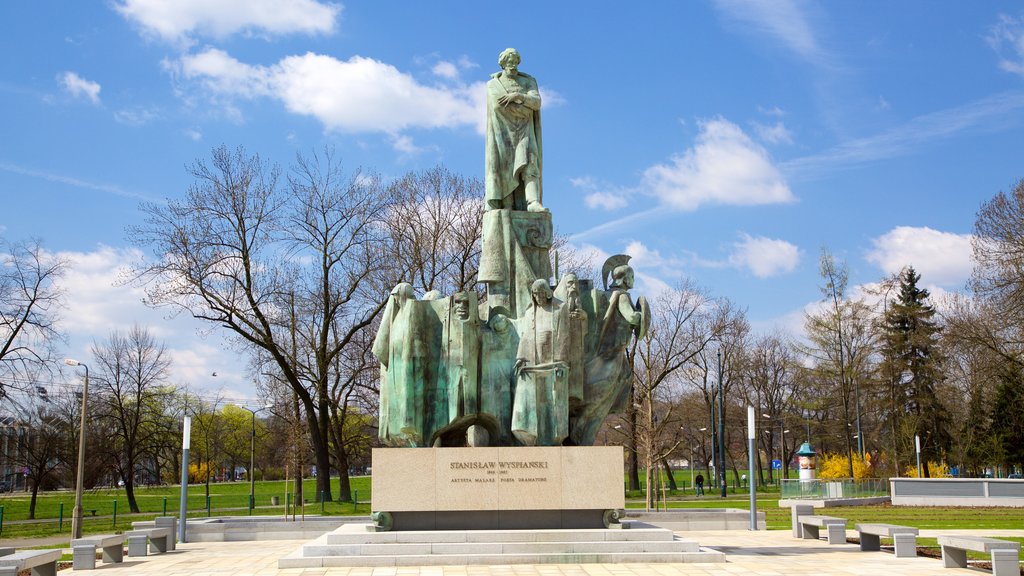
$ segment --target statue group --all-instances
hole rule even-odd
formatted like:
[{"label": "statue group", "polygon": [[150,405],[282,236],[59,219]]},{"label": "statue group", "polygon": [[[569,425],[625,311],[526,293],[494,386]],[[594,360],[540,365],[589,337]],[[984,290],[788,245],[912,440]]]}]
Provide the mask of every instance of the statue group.
[{"label": "statue group", "polygon": [[550,258],[553,237],[551,213],[543,206],[542,177],[541,99],[535,78],[519,71],[520,55],[510,47],[499,55],[499,70],[487,84],[486,189],[479,281],[485,286],[482,302],[476,292],[460,292],[444,298],[432,293],[417,300],[412,284],[401,283],[392,290],[372,350],[381,363],[379,437],[388,446],[525,446],[592,445],[606,415],[625,408],[633,378],[624,351],[632,338],[643,338],[650,323],[650,311],[643,296],[634,304],[629,293],[635,275],[625,255],[611,256],[602,268],[601,289],[571,273],[554,279]]}]

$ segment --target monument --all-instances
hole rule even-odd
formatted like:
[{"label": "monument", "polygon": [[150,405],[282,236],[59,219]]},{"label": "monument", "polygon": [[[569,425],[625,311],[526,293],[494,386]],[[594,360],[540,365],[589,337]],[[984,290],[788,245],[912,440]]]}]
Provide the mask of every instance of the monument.
[{"label": "monument", "polygon": [[487,109],[484,216],[479,275],[483,296],[467,291],[445,297],[434,294],[417,299],[411,285],[402,282],[391,291],[372,351],[380,362],[379,438],[388,448],[373,451],[373,507],[379,529],[414,529],[456,527],[577,527],[608,523],[623,504],[621,447],[592,447],[604,418],[627,405],[632,379],[624,351],[632,338],[643,338],[652,318],[645,298],[632,299],[633,274],[628,255],[615,255],[604,264],[599,285],[570,273],[554,278],[551,264],[552,214],[543,204],[541,98],[535,78],[518,70],[520,55],[510,47],[499,54],[499,70],[487,82]]}]

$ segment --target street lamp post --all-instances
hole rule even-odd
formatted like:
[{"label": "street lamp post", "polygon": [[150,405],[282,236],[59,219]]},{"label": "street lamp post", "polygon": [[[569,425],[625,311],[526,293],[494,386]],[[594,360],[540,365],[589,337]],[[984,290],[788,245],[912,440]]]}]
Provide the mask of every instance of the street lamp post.
[{"label": "street lamp post", "polygon": [[72,539],[82,538],[83,509],[82,505],[84,478],[84,461],[86,426],[86,419],[89,373],[88,366],[73,359],[65,359],[64,363],[69,366],[81,366],[85,368],[85,379],[82,393],[80,427],[80,431],[76,480],[75,504],[73,509],[72,526]]},{"label": "street lamp post", "polygon": [[724,436],[725,432],[724,418],[725,410],[725,402],[722,372],[722,359],[721,346],[719,346],[717,355],[718,365],[719,408],[719,432],[718,436],[721,465],[719,472],[719,481],[721,488],[721,497],[725,498],[727,495],[725,476],[726,459],[725,454],[725,440]]},{"label": "street lamp post", "polygon": [[249,509],[249,514],[252,515],[255,504],[255,479],[254,468],[255,446],[256,433],[255,428],[255,414],[269,408],[271,406],[264,406],[255,410],[245,407],[246,410],[250,412],[252,417],[251,422],[251,443],[250,466],[249,470],[250,482]]}]

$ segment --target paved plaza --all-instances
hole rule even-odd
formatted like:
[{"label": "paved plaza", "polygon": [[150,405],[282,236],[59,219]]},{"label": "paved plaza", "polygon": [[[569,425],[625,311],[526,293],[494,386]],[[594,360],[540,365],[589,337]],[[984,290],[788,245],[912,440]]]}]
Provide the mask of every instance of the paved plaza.
[{"label": "paved plaza", "polygon": [[[825,542],[793,539],[789,530],[768,531],[690,531],[679,534],[727,554],[728,562],[717,564],[567,564],[524,565],[277,569],[277,559],[305,543],[300,540],[179,544],[177,551],[143,558],[126,558],[122,565],[98,565],[96,570],[76,570],[73,574],[184,576],[453,576],[731,576],[745,574],[763,576],[805,575],[834,576],[951,576],[983,573],[976,570],[943,569],[941,560],[933,558],[897,558],[890,552],[860,552],[856,544],[829,545]],[[1024,530],[1006,531],[951,531],[923,530],[921,536],[934,536],[944,533],[983,533],[992,536],[1024,536]]]}]

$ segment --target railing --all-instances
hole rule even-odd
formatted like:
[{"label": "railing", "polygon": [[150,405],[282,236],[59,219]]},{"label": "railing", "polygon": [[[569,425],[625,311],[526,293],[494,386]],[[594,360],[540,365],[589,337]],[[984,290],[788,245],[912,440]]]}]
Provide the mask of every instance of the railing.
[{"label": "railing", "polygon": [[781,481],[780,495],[781,499],[825,499],[848,498],[883,497],[888,495],[889,484],[887,479],[872,478],[874,479],[827,479],[804,480],[786,479]]}]

